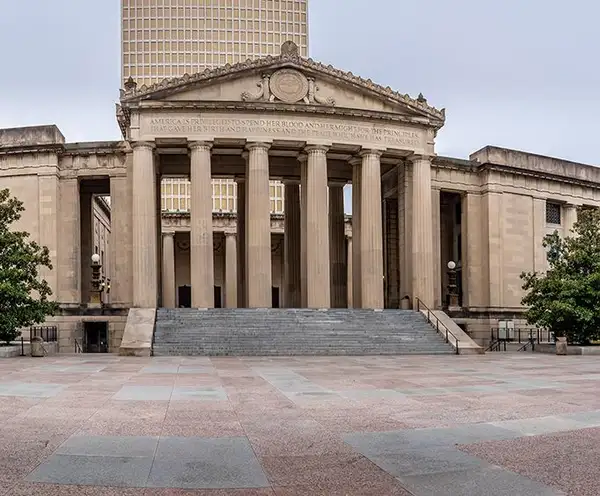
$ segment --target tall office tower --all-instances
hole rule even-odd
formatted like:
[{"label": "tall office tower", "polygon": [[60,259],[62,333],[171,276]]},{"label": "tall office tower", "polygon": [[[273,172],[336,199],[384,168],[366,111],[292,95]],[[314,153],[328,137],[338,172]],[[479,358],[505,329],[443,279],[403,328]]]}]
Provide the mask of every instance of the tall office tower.
[{"label": "tall office tower", "polygon": [[307,7],[308,0],[122,0],[122,77],[124,82],[131,76],[139,86],[152,84],[167,78],[196,73],[205,69],[269,55],[278,55],[283,41],[292,40],[299,46],[301,55],[306,56],[308,52]]}]

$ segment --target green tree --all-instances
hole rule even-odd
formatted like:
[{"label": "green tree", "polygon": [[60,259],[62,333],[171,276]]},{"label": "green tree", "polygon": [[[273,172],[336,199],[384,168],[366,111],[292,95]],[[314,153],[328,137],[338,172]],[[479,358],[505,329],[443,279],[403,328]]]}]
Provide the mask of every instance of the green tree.
[{"label": "green tree", "polygon": [[22,202],[11,196],[9,189],[2,189],[0,193],[0,342],[9,343],[20,335],[20,328],[43,322],[48,315],[53,315],[57,308],[56,304],[48,299],[52,292],[47,282],[40,277],[38,272],[40,267],[46,267],[52,269],[48,248],[28,239],[29,233],[22,231],[11,230],[11,225],[21,218],[21,213],[25,210]]},{"label": "green tree", "polygon": [[545,274],[530,272],[522,274],[523,288],[527,293],[521,303],[529,308],[526,312],[528,323],[549,329],[557,337],[566,336],[569,342],[585,344],[600,338],[600,209],[578,209],[578,220],[575,224],[572,233],[562,239],[556,231],[545,237],[543,243],[546,249],[549,268]]}]

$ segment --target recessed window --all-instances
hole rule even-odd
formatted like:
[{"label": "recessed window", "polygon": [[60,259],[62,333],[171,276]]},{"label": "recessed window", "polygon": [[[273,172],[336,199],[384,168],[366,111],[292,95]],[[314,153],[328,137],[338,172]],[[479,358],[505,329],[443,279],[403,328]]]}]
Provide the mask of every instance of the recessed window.
[{"label": "recessed window", "polygon": [[546,202],[546,223],[548,224],[561,225],[561,204],[552,202]]}]

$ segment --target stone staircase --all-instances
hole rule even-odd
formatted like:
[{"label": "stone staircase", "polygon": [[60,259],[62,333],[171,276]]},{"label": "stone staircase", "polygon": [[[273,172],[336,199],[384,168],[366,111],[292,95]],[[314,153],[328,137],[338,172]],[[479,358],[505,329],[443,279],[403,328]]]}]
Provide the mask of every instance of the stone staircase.
[{"label": "stone staircase", "polygon": [[381,311],[350,309],[313,310],[309,309],[158,309],[153,344],[153,355],[158,356],[225,356],[357,355],[452,354],[453,350],[418,311],[390,310]]}]

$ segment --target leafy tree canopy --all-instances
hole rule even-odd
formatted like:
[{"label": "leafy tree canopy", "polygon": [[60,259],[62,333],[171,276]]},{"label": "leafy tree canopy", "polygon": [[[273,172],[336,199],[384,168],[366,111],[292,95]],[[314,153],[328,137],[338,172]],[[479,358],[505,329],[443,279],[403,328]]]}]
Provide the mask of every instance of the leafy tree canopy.
[{"label": "leafy tree canopy", "polygon": [[52,270],[48,248],[33,241],[28,241],[29,236],[27,232],[11,230],[11,225],[20,219],[21,213],[25,210],[22,202],[11,196],[9,189],[2,189],[0,193],[0,342],[9,343],[20,335],[20,328],[44,322],[47,315],[53,315],[57,308],[57,304],[48,300],[52,292],[47,282],[39,276],[39,267],[45,267]]},{"label": "leafy tree canopy", "polygon": [[600,339],[600,209],[578,209],[578,220],[569,236],[561,238],[557,232],[546,236],[542,244],[546,248],[549,268],[545,274],[531,272],[522,274],[523,288],[527,293],[521,303],[528,307],[527,314],[528,323],[546,328],[555,333],[555,337],[566,336],[569,342],[584,344]]}]

